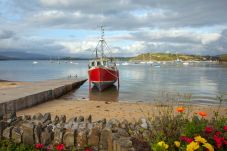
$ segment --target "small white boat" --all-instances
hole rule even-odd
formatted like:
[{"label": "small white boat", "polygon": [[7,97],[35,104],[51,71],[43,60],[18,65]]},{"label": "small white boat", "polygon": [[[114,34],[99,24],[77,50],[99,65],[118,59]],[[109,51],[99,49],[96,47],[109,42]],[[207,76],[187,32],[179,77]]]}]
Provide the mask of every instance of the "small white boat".
[{"label": "small white boat", "polygon": [[123,62],[122,65],[129,65],[129,63],[127,62]]},{"label": "small white boat", "polygon": [[154,67],[158,68],[162,67],[159,65],[154,65]]},{"label": "small white boat", "polygon": [[147,64],[153,64],[155,62],[151,61],[148,61]]},{"label": "small white boat", "polygon": [[146,64],[146,62],[142,61],[141,60],[140,64]]},{"label": "small white boat", "polygon": [[183,62],[183,65],[189,65],[189,62]]},{"label": "small white boat", "polygon": [[33,61],[33,64],[37,64],[38,62],[37,61]]},{"label": "small white boat", "polygon": [[154,62],[154,63],[150,65],[153,67],[161,67],[161,66],[160,62]]}]

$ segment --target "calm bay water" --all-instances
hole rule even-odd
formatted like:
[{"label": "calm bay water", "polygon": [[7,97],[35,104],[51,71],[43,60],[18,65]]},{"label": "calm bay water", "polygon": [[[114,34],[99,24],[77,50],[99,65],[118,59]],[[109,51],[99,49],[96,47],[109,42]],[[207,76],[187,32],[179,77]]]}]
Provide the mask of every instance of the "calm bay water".
[{"label": "calm bay water", "polygon": [[[208,104],[213,104],[218,103],[215,96],[227,93],[227,66],[225,65],[202,63],[197,63],[185,66],[183,65],[162,65],[159,67],[155,67],[150,65],[140,64],[129,65],[125,66],[121,65],[119,66],[120,74],[120,88],[118,92],[117,86],[111,88],[101,93],[99,93],[94,87],[89,93],[88,88],[88,81],[76,91],[63,97],[69,99],[73,98],[80,99],[87,99],[111,101],[141,101],[148,102],[156,100],[165,100],[165,97],[173,97],[180,100],[186,100],[191,95],[190,99],[193,103]],[[0,61],[0,79],[8,80],[27,81],[36,81],[66,77],[70,75],[77,75],[81,77],[87,78],[87,65],[88,61],[73,61],[72,63],[61,61],[60,64],[58,62],[40,61],[36,64],[33,64],[33,61]]]}]

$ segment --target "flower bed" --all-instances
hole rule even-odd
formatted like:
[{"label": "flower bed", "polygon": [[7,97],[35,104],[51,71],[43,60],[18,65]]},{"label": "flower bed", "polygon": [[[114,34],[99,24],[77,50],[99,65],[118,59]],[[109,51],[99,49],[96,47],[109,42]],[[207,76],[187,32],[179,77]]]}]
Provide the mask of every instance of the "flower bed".
[{"label": "flower bed", "polygon": [[[218,112],[215,112],[215,116],[210,119],[211,120],[206,119],[207,113],[202,111],[195,113],[191,119],[187,116],[185,112],[186,108],[181,106],[176,108],[177,115],[172,118],[171,119],[171,115],[165,116],[160,117],[160,119],[152,122],[157,122],[159,126],[154,128],[155,133],[151,133],[150,136],[154,136],[147,139],[151,142],[151,149],[155,151],[177,150],[182,151],[180,150],[193,151],[198,151],[202,150],[211,151],[218,150],[222,151],[227,150],[227,117],[220,117]],[[168,123],[164,122],[168,120]],[[175,133],[172,133],[174,129]]]},{"label": "flower bed", "polygon": [[[21,125],[14,124],[18,122],[13,122],[10,126],[5,129],[5,136],[10,138],[8,139],[0,140],[0,151],[13,151],[17,150],[22,151],[63,151],[67,150],[74,151],[78,150],[83,151],[94,151],[99,150],[100,146],[105,148],[106,150],[110,148],[109,144],[113,150],[119,147],[119,144],[122,148],[127,147],[132,150],[145,151],[151,151],[149,150],[160,151],[172,150],[181,151],[203,151],[201,150],[211,151],[218,150],[223,151],[227,150],[227,117],[220,116],[218,111],[214,113],[214,117],[208,119],[207,116],[210,114],[202,111],[193,114],[193,116],[189,116],[190,111],[190,107],[181,106],[177,107],[171,106],[164,106],[160,112],[159,116],[148,116],[132,123],[125,121],[120,122],[116,119],[112,119],[108,121],[91,122],[91,116],[88,121],[81,117],[66,122],[64,115],[59,122],[56,117],[55,120],[51,120],[49,113],[43,116],[39,113],[33,120],[25,116],[23,120],[16,117],[14,118],[20,121]],[[44,119],[46,119],[44,123],[50,123],[42,126],[46,126],[40,129],[44,135],[35,135],[41,139],[36,139],[32,142],[41,141],[46,142],[45,144],[39,142],[33,145],[28,145],[21,143],[23,140],[30,142],[27,138],[31,138],[27,134],[25,138],[23,129],[17,132],[15,127],[22,127],[25,122],[33,123],[38,120],[40,123]],[[52,135],[49,135],[57,132],[56,128],[49,131],[47,131],[49,126],[51,127],[58,126],[63,129],[67,126],[68,131],[60,133],[58,141],[67,137],[68,141],[59,141],[62,143],[53,143]],[[12,132],[15,134],[22,134],[23,139],[19,138],[19,144],[12,139]],[[91,142],[95,142],[96,146],[90,146],[88,142],[87,138],[93,138]],[[27,129],[28,133],[34,135],[39,133],[34,134],[31,127],[31,131]],[[72,124],[77,125],[77,128],[69,126]],[[75,130],[80,133],[73,133],[71,130]],[[46,139],[42,136],[50,136],[50,138]],[[78,143],[78,140],[83,141],[83,143]],[[35,125],[37,131],[39,125]],[[15,129],[11,129],[12,125]],[[7,133],[8,129],[11,132]],[[14,138],[18,138],[16,135]],[[66,142],[65,144],[61,142]]]}]

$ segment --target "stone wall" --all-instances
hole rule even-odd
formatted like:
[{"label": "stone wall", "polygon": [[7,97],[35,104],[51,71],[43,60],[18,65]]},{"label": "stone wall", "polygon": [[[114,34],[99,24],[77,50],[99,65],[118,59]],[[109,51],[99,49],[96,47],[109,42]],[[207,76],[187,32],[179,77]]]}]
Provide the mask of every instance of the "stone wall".
[{"label": "stone wall", "polygon": [[40,112],[32,116],[28,115],[21,116],[17,117],[15,113],[13,113],[4,115],[0,122],[0,139],[7,139],[11,140],[16,143],[22,143],[32,145],[39,143],[52,147],[58,144],[63,143],[68,150],[73,147],[77,149],[82,149],[88,145],[92,146],[93,150],[102,151],[130,151],[139,150],[138,147],[133,144],[132,138],[135,133],[141,133],[141,137],[142,136],[146,135],[146,131],[149,127],[149,123],[143,118],[136,122],[130,123],[126,120],[120,122],[116,119],[93,121],[91,116],[85,118],[81,116],[76,117],[66,120],[66,115],[56,116],[52,118],[50,113],[45,113],[43,116]]},{"label": "stone wall", "polygon": [[38,91],[38,92],[35,91],[31,94],[26,94],[28,92],[22,92],[25,93],[25,95],[22,97],[18,97],[17,99],[9,100],[5,102],[0,102],[0,115],[1,117],[4,113],[5,114],[9,113],[13,111],[17,111],[22,109],[31,107],[35,105],[40,104],[44,102],[58,98],[63,95],[81,86],[86,80],[86,79],[84,80],[80,80],[71,82],[70,84],[66,84],[63,86],[56,87],[50,88],[47,90]]}]

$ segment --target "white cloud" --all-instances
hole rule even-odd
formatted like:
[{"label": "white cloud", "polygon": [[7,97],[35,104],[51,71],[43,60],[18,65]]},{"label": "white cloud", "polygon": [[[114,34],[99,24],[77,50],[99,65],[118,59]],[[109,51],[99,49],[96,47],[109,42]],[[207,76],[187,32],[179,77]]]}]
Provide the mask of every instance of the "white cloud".
[{"label": "white cloud", "polygon": [[[227,1],[223,0],[216,1],[210,0],[203,1],[191,0],[184,1],[174,0],[148,0],[142,0],[138,1],[130,0],[123,0],[109,1],[95,0],[93,1],[87,0],[13,0],[12,1],[2,0],[0,7],[0,51],[16,49],[23,51],[31,50],[46,54],[48,48],[51,53],[88,54],[90,49],[95,47],[98,40],[90,37],[91,31],[97,30],[97,26],[103,23],[107,28],[107,32],[111,33],[106,38],[113,50],[118,55],[127,55],[131,56],[146,51],[159,51],[164,52],[166,51],[186,53],[196,53],[198,52],[206,54],[212,52],[212,54],[227,53],[226,47],[227,43],[223,35],[225,35],[223,32],[227,27],[226,9]],[[76,41],[72,41],[72,39],[63,37],[62,31],[69,29],[76,31],[88,31],[83,33],[77,32]],[[47,35],[52,29],[56,30],[53,36]]]}]

